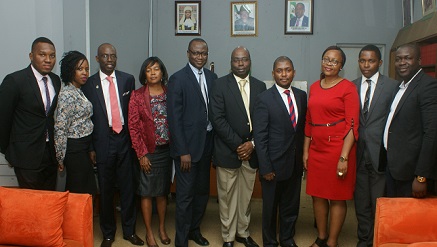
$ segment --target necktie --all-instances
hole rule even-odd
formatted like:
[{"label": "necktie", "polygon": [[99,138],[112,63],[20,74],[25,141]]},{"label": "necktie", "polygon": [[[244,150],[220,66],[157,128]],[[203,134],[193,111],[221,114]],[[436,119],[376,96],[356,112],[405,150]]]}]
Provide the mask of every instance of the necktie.
[{"label": "necktie", "polygon": [[252,130],[251,121],[249,106],[249,102],[247,94],[244,88],[246,83],[247,83],[247,80],[243,79],[238,82],[240,87],[240,91],[243,101],[245,107],[246,113],[248,117],[250,129],[250,131]]},{"label": "necktie", "polygon": [[119,107],[118,100],[116,93],[115,85],[111,76],[106,77],[106,78],[109,82],[110,106],[111,105],[112,124],[112,128],[116,133],[120,133],[122,129],[122,125],[121,120]]},{"label": "necktie", "polygon": [[298,19],[297,17],[296,24],[295,26],[298,27],[300,23],[299,17]]},{"label": "necktie", "polygon": [[208,105],[209,102],[208,101],[207,94],[205,86],[205,84],[202,79],[202,73],[203,73],[200,69],[198,73],[199,75],[199,82],[202,94],[206,105]]},{"label": "necktie", "polygon": [[45,111],[45,113],[47,116],[50,109],[51,105],[50,93],[48,87],[48,78],[45,76],[43,76],[42,79],[44,83],[45,92],[46,100]]},{"label": "necktie", "polygon": [[363,113],[365,120],[367,117],[367,116],[369,109],[370,96],[371,90],[371,81],[372,80],[368,79],[366,81],[368,84],[368,86],[365,96],[363,109]]},{"label": "necktie", "polygon": [[296,129],[296,117],[293,103],[292,99],[290,95],[290,90],[285,90],[284,92],[287,96],[289,108],[290,115],[290,119],[292,123],[294,129]]}]

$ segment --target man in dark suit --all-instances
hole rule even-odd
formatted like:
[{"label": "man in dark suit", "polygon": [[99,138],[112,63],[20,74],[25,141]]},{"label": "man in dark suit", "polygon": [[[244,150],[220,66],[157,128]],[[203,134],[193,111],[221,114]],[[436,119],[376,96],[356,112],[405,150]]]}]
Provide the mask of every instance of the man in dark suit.
[{"label": "man in dark suit", "polygon": [[[292,247],[297,246],[294,240],[295,228],[298,216],[300,200],[301,180],[303,168],[303,150],[304,130],[307,106],[307,96],[305,92],[291,86],[295,71],[292,61],[288,57],[282,56],[275,60],[273,68],[272,75],[276,82],[274,86],[259,95],[255,104],[253,125],[255,145],[259,163],[259,169],[262,188],[263,202],[262,219],[263,247],[275,247],[279,245],[286,247]],[[279,244],[276,238],[277,212],[279,207]]]},{"label": "man in dark suit", "polygon": [[358,63],[362,76],[353,81],[356,85],[361,102],[361,109],[359,131],[359,136],[357,148],[357,162],[356,185],[354,197],[356,215],[358,222],[358,228],[357,233],[359,241],[356,247],[365,247],[373,245],[373,232],[376,204],[376,199],[385,195],[385,176],[384,172],[385,168],[379,161],[383,133],[387,117],[393,97],[393,94],[397,89],[400,83],[379,73],[379,68],[382,64],[380,49],[374,45],[367,45],[360,50]]},{"label": "man in dark suit", "polygon": [[51,72],[56,62],[56,53],[54,45],[50,40],[44,37],[39,37],[33,41],[29,56],[31,63],[27,68],[7,75],[0,86],[0,151],[5,154],[5,158],[14,169],[20,188],[47,190],[56,190],[57,165],[54,146],[54,112],[57,102],[57,96],[61,87],[60,78]]},{"label": "man in dark suit", "polygon": [[427,192],[427,179],[437,179],[436,155],[432,152],[437,144],[437,96],[437,80],[424,73],[420,65],[421,60],[420,49],[417,45],[411,44],[406,44],[397,48],[395,56],[395,68],[402,81],[391,105],[390,110],[384,132],[384,145],[386,152],[387,158],[386,181],[388,197],[414,197],[418,198],[425,197]]},{"label": "man in dark suit", "polygon": [[103,235],[102,247],[111,246],[114,240],[116,229],[114,210],[114,200],[115,186],[118,185],[120,196],[121,215],[123,234],[123,238],[135,245],[143,245],[144,243],[135,233],[136,216],[135,195],[138,183],[134,181],[136,168],[133,160],[134,156],[128,129],[128,105],[131,93],[135,88],[135,80],[133,76],[115,69],[117,60],[116,49],[111,44],[105,43],[99,46],[96,60],[100,66],[100,71],[90,77],[82,88],[85,95],[93,105],[93,113],[92,120],[94,124],[93,139],[94,152],[91,158],[97,167],[100,192],[100,225]]},{"label": "man in dark suit", "polygon": [[205,211],[209,196],[209,187],[210,167],[213,145],[213,135],[212,126],[208,118],[209,95],[213,81],[217,79],[217,75],[207,69],[203,68],[207,61],[208,55],[208,44],[202,39],[196,38],[190,41],[187,52],[189,63],[183,68],[172,75],[169,80],[167,105],[169,129],[171,134],[170,151],[175,163],[176,187],[176,229],[175,246],[188,246],[188,239],[193,240],[202,247],[210,244],[202,235],[200,231],[200,225]]},{"label": "man in dark suit", "polygon": [[258,94],[266,90],[265,83],[249,75],[251,64],[250,52],[245,47],[238,47],[233,50],[231,57],[231,73],[216,80],[211,93],[211,121],[215,130],[214,145],[214,163],[217,167],[217,186],[222,235],[224,242],[223,247],[232,247],[235,240],[244,243],[246,247],[254,247],[258,246],[250,236],[249,229],[251,215],[250,205],[258,164],[258,160],[254,151],[255,145],[252,135],[252,115],[256,98]]},{"label": "man in dark suit", "polygon": [[309,25],[309,19],[308,17],[304,15],[305,11],[305,5],[302,3],[297,3],[295,7],[295,17],[291,18],[290,23],[290,27],[308,27]]}]

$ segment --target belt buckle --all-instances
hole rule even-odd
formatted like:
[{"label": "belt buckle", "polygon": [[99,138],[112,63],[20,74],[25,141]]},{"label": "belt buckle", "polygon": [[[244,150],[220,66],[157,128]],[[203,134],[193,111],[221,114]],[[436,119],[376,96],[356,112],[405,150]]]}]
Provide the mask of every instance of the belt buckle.
[{"label": "belt buckle", "polygon": [[327,122],[326,127],[330,127],[331,125],[332,124],[328,123]]}]

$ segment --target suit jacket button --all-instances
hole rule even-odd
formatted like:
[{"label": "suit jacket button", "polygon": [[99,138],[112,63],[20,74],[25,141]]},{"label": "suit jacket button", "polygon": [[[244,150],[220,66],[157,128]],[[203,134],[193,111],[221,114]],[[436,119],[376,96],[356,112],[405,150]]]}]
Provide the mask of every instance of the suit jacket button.
[{"label": "suit jacket button", "polygon": [[250,126],[250,123],[248,121],[247,125]]}]

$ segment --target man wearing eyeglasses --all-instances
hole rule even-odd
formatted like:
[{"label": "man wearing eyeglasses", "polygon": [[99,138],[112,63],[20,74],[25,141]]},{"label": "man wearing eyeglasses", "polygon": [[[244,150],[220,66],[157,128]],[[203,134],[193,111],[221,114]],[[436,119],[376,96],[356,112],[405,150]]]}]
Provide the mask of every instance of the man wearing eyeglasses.
[{"label": "man wearing eyeglasses", "polygon": [[175,245],[187,247],[189,239],[195,241],[198,245],[205,246],[209,245],[208,240],[201,235],[200,226],[205,211],[209,196],[209,186],[210,168],[213,146],[213,129],[209,117],[209,97],[213,81],[218,78],[216,74],[203,67],[206,63],[208,58],[208,45],[203,39],[195,38],[189,42],[187,53],[188,64],[183,68],[172,75],[168,82],[167,105],[169,129],[171,134],[170,151],[175,164],[176,186],[176,230]]},{"label": "man wearing eyeglasses", "polygon": [[251,117],[257,95],[266,90],[265,83],[249,75],[251,64],[250,52],[244,47],[238,47],[233,50],[230,62],[232,73],[217,79],[214,83],[211,95],[211,120],[215,130],[214,145],[214,163],[217,167],[217,185],[222,237],[224,242],[223,247],[232,247],[235,240],[242,243],[247,247],[257,247],[256,242],[250,237],[249,228],[251,216],[250,202],[252,195],[258,164],[258,160],[254,150],[255,146],[252,134],[252,121],[256,121]]},{"label": "man wearing eyeglasses", "polygon": [[132,75],[116,70],[117,55],[115,47],[107,43],[98,46],[98,52],[96,59],[100,66],[99,71],[88,79],[86,83],[82,88],[84,94],[93,105],[93,113],[92,120],[94,125],[93,138],[93,144],[94,150],[90,154],[92,161],[96,166],[98,175],[100,194],[100,227],[102,231],[103,239],[100,247],[110,247],[114,241],[116,230],[116,224],[114,212],[114,201],[115,185],[118,185],[120,195],[121,217],[123,238],[135,245],[143,245],[144,243],[135,233],[136,217],[135,194],[138,184],[134,181],[136,168],[133,159],[134,155],[128,128],[128,105],[131,93],[135,88],[135,80]]}]

